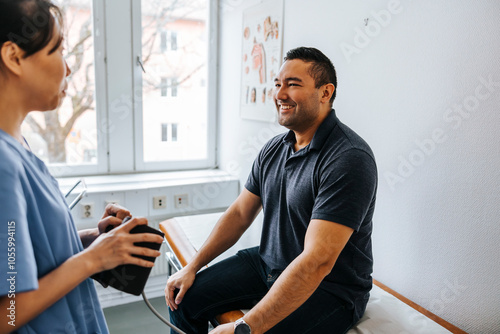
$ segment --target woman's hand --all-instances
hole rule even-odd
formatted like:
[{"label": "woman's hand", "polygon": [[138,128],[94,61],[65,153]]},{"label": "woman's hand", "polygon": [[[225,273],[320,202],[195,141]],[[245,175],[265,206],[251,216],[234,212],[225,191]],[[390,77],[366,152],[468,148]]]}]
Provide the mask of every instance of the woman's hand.
[{"label": "woman's hand", "polygon": [[125,208],[117,204],[108,204],[105,209],[105,211],[101,219],[98,224],[99,235],[105,232],[109,225],[110,226],[115,227],[120,225],[125,217],[131,216],[131,213]]},{"label": "woman's hand", "polygon": [[98,223],[97,228],[87,229],[78,231],[81,240],[84,248],[86,248],[93,243],[96,238],[103,233],[105,233],[109,225],[113,228],[120,225],[125,217],[131,216],[130,212],[126,209],[116,204],[108,204],[105,209],[102,219]]},{"label": "woman's hand", "polygon": [[[191,270],[189,266],[187,266],[182,269],[173,275],[169,277],[165,289],[165,296],[167,305],[171,311],[177,310],[178,306],[181,302],[184,296],[187,291],[192,285],[195,279],[196,273],[195,271]],[[175,290],[178,289],[179,291],[175,297]]]},{"label": "woman's hand", "polygon": [[[136,225],[147,225],[147,219],[143,218],[134,218],[129,221],[115,228],[109,232],[103,233],[84,251],[88,254],[90,263],[94,266],[92,271],[95,273],[105,270],[112,269],[119,265],[128,264],[132,264],[144,267],[153,267],[154,263],[134,256],[132,255],[139,255],[149,257],[158,257],[161,253],[158,251],[148,248],[136,246],[135,243],[144,242],[162,243],[164,239],[160,236],[152,233],[146,233],[130,234],[130,232]],[[117,216],[113,218],[119,219]]]}]

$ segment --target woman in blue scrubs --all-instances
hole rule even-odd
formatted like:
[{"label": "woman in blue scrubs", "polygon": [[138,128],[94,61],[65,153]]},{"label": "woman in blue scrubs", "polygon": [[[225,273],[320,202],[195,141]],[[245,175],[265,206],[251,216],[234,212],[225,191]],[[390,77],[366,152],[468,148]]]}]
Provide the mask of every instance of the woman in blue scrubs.
[{"label": "woman in blue scrubs", "polygon": [[[133,264],[145,267],[152,267],[154,263],[132,256],[137,254],[153,257],[161,255],[158,251],[135,246],[137,242],[162,242],[162,237],[152,234],[128,234],[133,227],[147,223],[147,219],[135,218],[121,226],[122,219],[131,214],[127,210],[118,206],[108,206],[96,229],[77,231],[67,205],[58,187],[57,181],[50,175],[44,163],[31,153],[21,134],[21,124],[29,112],[54,110],[62,101],[67,87],[67,78],[70,72],[63,55],[63,38],[61,12],[48,0],[0,0],[0,310],[0,333],[16,332],[21,333],[108,333],[91,275],[124,264]],[[108,233],[103,233],[109,225],[118,226]]]}]

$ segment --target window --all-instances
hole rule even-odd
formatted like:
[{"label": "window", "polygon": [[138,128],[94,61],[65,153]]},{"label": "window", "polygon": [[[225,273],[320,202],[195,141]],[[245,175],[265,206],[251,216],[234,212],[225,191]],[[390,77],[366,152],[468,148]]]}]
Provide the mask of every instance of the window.
[{"label": "window", "polygon": [[178,88],[177,78],[171,78],[171,95],[172,97],[176,97],[177,96],[177,92]]},{"label": "window", "polygon": [[160,96],[165,97],[169,96],[168,92],[170,87],[171,94],[170,92],[170,97],[176,97],[178,93],[178,87],[177,78],[167,78],[163,77],[161,78],[160,89]]},{"label": "window", "polygon": [[172,31],[171,34],[171,39],[170,37],[171,45],[171,50],[175,51],[176,49],[177,51],[177,33],[174,31]]},{"label": "window", "polygon": [[[26,118],[22,126],[22,131],[33,152],[46,163],[54,174],[65,174],[71,171],[75,173],[96,173],[104,171],[104,152],[99,143],[100,137],[97,130],[98,114],[102,105],[96,101],[102,97],[95,85],[103,86],[96,82],[96,67],[95,46],[100,42],[95,37],[94,15],[92,0],[61,0],[56,2],[63,12],[65,20],[65,50],[67,63],[72,72],[68,81],[67,96],[56,110],[42,113],[32,112]],[[102,67],[102,62],[97,65]]]},{"label": "window", "polygon": [[163,123],[162,125],[161,123],[162,127],[162,142],[164,142],[168,141],[168,124]]},{"label": "window", "polygon": [[161,31],[161,37],[160,46],[161,52],[166,52],[167,50],[167,31]]},{"label": "window", "polygon": [[[159,168],[185,168],[191,166],[209,166],[214,160],[214,137],[209,134],[214,124],[213,105],[215,93],[214,89],[215,85],[203,84],[214,82],[215,62],[208,62],[214,52],[215,44],[209,45],[208,33],[213,33],[214,29],[211,25],[215,23],[210,18],[212,1],[192,0],[141,0],[139,10],[133,10],[133,16],[137,12],[141,13],[140,17],[135,16],[134,25],[140,24],[140,30],[135,27],[134,46],[144,68],[135,72],[135,92],[140,92],[137,116],[142,122],[142,126],[136,125],[136,133],[140,134],[141,139],[136,139],[136,146],[143,148],[136,151],[136,165],[139,169],[148,170]],[[162,124],[161,134],[150,129],[157,128],[158,124]],[[176,50],[176,52],[164,52],[167,50]],[[167,142],[171,143],[167,147],[163,144]],[[182,138],[178,133],[182,129]]]},{"label": "window", "polygon": [[161,96],[166,97],[168,93],[168,82],[167,78],[162,77],[161,80]]},{"label": "window", "polygon": [[35,154],[44,159],[55,176],[87,175],[208,168],[215,166],[215,122],[217,27],[216,0],[132,0],[128,2],[121,0],[55,0],[65,13],[67,62],[73,72],[70,77],[68,95],[59,109],[49,113],[32,113],[23,125],[23,133]]},{"label": "window", "polygon": [[173,123],[175,124],[172,124],[172,142],[177,142],[177,124]]},{"label": "window", "polygon": [[[161,126],[161,141],[164,142],[177,142],[177,124],[173,123],[172,124],[162,123]],[[169,137],[169,133],[171,134]]]},{"label": "window", "polygon": [[[173,51],[177,51],[177,32],[173,31],[161,30],[160,35],[160,49],[162,53],[163,53],[169,50]],[[169,44],[170,45],[170,49],[168,48]]]}]

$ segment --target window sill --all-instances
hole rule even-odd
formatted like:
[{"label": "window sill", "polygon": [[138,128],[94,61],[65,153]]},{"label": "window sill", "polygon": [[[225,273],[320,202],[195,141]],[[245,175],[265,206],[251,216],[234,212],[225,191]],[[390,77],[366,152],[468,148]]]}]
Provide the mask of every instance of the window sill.
[{"label": "window sill", "polygon": [[[102,215],[107,204],[113,202],[126,207],[135,216],[142,216],[154,221],[160,221],[171,217],[196,214],[224,210],[234,201],[239,194],[239,181],[237,177],[220,170],[212,169],[208,170],[151,173],[93,176],[84,178],[87,188],[86,194],[82,199],[72,210],[74,220],[79,229],[95,227],[98,220]],[[80,178],[71,177],[58,179],[61,191],[65,195]],[[67,197],[67,202],[71,203],[82,190],[80,185]],[[154,207],[153,202],[159,195],[164,199],[164,205],[160,208]],[[179,194],[183,196],[184,201],[181,206],[177,201]]]},{"label": "window sill", "polygon": [[237,180],[237,178],[224,171],[216,169],[208,169],[204,170],[163,172],[124,174],[77,177],[57,178],[61,191],[65,194],[75,184],[80,180],[84,178],[87,188],[87,193],[91,193],[117,191],[136,190],[155,188],[165,186],[176,186],[192,184],[209,181]]}]

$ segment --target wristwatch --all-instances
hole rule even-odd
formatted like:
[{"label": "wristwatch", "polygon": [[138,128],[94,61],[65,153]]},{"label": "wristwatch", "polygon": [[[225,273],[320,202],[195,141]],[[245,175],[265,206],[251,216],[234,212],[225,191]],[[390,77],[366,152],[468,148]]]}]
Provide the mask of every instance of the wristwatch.
[{"label": "wristwatch", "polygon": [[234,325],[234,334],[251,334],[251,329],[249,325],[242,319],[244,318],[241,318],[237,320]]}]

